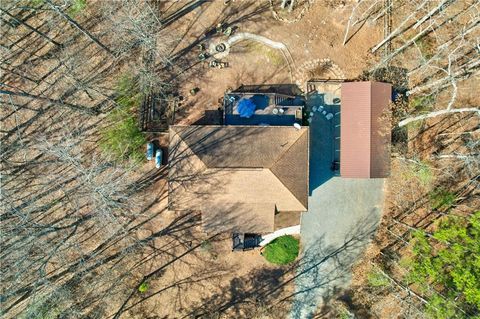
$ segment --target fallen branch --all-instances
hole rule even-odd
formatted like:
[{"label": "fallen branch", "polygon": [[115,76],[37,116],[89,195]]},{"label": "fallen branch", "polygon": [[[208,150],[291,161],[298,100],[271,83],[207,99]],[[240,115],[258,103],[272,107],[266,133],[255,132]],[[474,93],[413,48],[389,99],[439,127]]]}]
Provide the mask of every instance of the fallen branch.
[{"label": "fallen branch", "polygon": [[455,2],[452,0],[443,0],[437,7],[433,9],[426,15],[416,23],[413,27],[415,29],[416,29],[424,22],[434,15],[441,11],[442,11],[452,3]]},{"label": "fallen branch", "polygon": [[435,157],[439,159],[446,159],[451,158],[465,160],[465,159],[478,158],[480,155],[480,154],[470,154],[466,155],[454,154],[445,154],[441,155],[436,155]]},{"label": "fallen branch", "polygon": [[403,29],[403,27],[410,19],[416,15],[418,11],[422,9],[428,2],[429,1],[425,1],[419,6],[408,16],[403,20],[397,28],[386,37],[371,50],[372,53],[374,53],[386,43],[394,38],[398,35],[403,32],[409,28]]},{"label": "fallen branch", "polygon": [[468,108],[452,109],[448,109],[437,111],[431,112],[426,114],[413,117],[405,119],[399,122],[397,126],[402,127],[412,122],[425,119],[447,114],[454,113],[474,112],[478,113],[479,116],[480,114],[480,109],[475,107],[473,108]]}]

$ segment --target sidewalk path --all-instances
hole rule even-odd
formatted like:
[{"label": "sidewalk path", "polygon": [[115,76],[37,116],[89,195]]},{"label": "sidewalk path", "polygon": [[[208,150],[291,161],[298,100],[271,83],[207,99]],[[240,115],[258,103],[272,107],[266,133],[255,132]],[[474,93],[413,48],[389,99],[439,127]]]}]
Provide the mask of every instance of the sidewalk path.
[{"label": "sidewalk path", "polygon": [[262,241],[258,244],[263,247],[264,246],[276,238],[280,237],[284,235],[291,235],[300,234],[300,225],[284,228],[278,230],[273,233],[263,236],[262,237]]}]

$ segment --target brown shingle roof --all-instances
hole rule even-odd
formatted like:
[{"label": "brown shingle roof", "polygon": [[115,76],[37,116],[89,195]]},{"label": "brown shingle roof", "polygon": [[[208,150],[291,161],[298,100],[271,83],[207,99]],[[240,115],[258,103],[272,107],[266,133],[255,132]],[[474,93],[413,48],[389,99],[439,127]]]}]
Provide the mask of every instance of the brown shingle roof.
[{"label": "brown shingle roof", "polygon": [[[275,208],[279,211],[306,211],[308,194],[308,127],[297,130],[292,127],[198,126],[170,126],[169,173],[169,209],[182,210],[202,210],[205,229],[213,229],[212,225],[217,225],[216,220],[222,222],[230,228],[247,232],[253,229],[259,233],[273,231],[273,219]],[[265,218],[266,211],[270,212]]]},{"label": "brown shingle roof", "polygon": [[[308,183],[300,181],[308,181],[308,147],[309,141],[308,130],[306,133],[301,135],[296,141],[274,164],[271,168],[272,173],[276,175],[280,181],[284,184],[301,203],[306,208],[308,204]],[[306,159],[306,162],[300,162],[302,159]]]},{"label": "brown shingle roof", "polygon": [[291,127],[268,127],[246,126],[174,126],[172,129],[190,148],[202,161],[209,168],[218,168],[222,167],[237,168],[270,168],[287,149],[294,144],[299,136],[298,132]]}]

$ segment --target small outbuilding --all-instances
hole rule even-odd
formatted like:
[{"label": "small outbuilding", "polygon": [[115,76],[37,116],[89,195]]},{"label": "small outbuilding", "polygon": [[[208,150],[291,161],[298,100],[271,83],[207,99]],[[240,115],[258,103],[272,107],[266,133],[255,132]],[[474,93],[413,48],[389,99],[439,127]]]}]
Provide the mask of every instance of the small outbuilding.
[{"label": "small outbuilding", "polygon": [[391,84],[367,81],[368,82],[346,82],[341,84],[340,159],[340,176],[347,178],[383,178],[388,176],[390,171],[391,116],[390,102],[392,89]]}]

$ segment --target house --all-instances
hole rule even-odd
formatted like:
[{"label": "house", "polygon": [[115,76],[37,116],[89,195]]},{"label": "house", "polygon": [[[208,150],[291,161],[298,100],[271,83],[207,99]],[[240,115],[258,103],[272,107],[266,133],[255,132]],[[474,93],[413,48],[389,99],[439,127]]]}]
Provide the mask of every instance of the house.
[{"label": "house", "polygon": [[369,82],[346,82],[341,84],[340,158],[340,176],[346,178],[382,178],[389,176],[390,166],[390,148],[391,136],[390,105],[392,88],[390,83]]},{"label": "house", "polygon": [[[296,92],[289,92],[270,86],[243,86],[224,95],[224,120],[226,125],[193,125],[189,126],[171,125],[169,129],[169,171],[168,182],[169,192],[168,201],[170,211],[201,211],[203,230],[208,233],[230,232],[234,234],[266,234],[282,228],[299,225],[302,213],[308,211],[309,181],[310,132],[308,126],[301,126],[304,113],[310,116],[326,116],[322,124],[331,128],[332,135],[326,143],[319,143],[324,147],[315,149],[326,154],[338,154],[334,141],[340,140],[340,174],[342,178],[370,178],[385,177],[389,175],[390,143],[389,105],[392,85],[378,82],[341,82],[341,98],[332,98],[332,105],[326,102],[326,92],[315,93],[320,99],[305,99]],[[310,103],[308,113],[304,112],[305,100]],[[333,119],[333,114],[340,117],[340,126]],[[332,161],[339,161],[332,156]]]},{"label": "house", "polygon": [[308,210],[308,195],[309,131],[308,127],[295,128],[291,126],[210,126],[170,126],[169,167],[169,209],[201,211],[203,228],[208,233],[224,232],[265,234],[281,228],[300,224],[300,215]]}]

